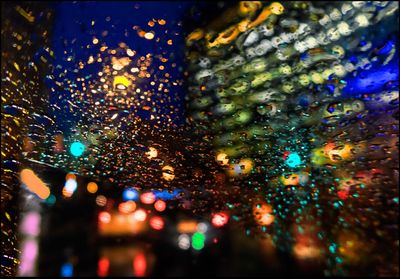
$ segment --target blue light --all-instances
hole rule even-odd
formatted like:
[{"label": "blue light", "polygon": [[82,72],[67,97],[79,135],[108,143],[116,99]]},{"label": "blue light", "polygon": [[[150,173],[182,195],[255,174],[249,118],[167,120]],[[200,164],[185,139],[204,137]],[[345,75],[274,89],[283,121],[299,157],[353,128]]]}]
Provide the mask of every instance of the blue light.
[{"label": "blue light", "polygon": [[389,88],[386,88],[391,85],[393,81],[397,81],[399,77],[398,57],[396,54],[392,59],[390,63],[385,65],[378,65],[368,70],[360,70],[355,77],[351,75],[346,76],[345,80],[347,84],[342,91],[342,97],[348,98],[353,97],[361,96],[363,94],[371,94],[378,93]]},{"label": "blue light", "polygon": [[334,93],[336,87],[334,86],[336,85],[330,84],[329,84],[326,86],[329,91],[329,93]]},{"label": "blue light", "polygon": [[349,62],[354,63],[352,64],[356,64],[358,61],[357,56],[354,55],[349,58]]},{"label": "blue light", "polygon": [[290,167],[295,167],[301,164],[302,163],[301,160],[300,156],[296,153],[292,153],[290,154],[289,154],[287,158],[285,163]]},{"label": "blue light", "polygon": [[71,145],[70,150],[71,154],[76,157],[78,157],[82,155],[85,150],[85,146],[81,143],[79,142],[75,142]]},{"label": "blue light", "polygon": [[73,265],[70,263],[66,263],[62,265],[61,270],[61,277],[72,277],[73,273]]},{"label": "blue light", "polygon": [[77,188],[77,184],[76,180],[72,179],[68,179],[65,184],[65,189],[69,192],[74,193]]},{"label": "blue light", "polygon": [[158,191],[157,190],[153,191],[153,193],[157,199],[166,200],[171,200],[175,198],[183,190],[176,189],[172,192],[174,193],[169,193],[168,190]]},{"label": "blue light", "polygon": [[133,200],[137,200],[139,195],[138,191],[132,188],[128,188],[124,190],[122,196],[123,194],[123,199],[124,201]]},{"label": "blue light", "polygon": [[393,42],[389,40],[390,41],[386,42],[384,46],[377,50],[377,54],[380,55],[386,55],[391,51],[394,46]]}]

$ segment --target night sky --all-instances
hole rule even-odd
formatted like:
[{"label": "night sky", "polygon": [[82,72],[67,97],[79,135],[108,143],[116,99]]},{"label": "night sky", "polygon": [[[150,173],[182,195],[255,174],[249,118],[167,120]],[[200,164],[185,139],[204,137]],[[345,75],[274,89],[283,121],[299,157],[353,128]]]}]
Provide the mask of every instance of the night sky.
[{"label": "night sky", "polygon": [[[153,95],[151,100],[159,106],[156,115],[160,117],[160,122],[180,125],[184,123],[185,106],[183,97],[185,92],[184,75],[184,51],[186,34],[206,17],[210,17],[218,11],[215,7],[223,8],[224,4],[185,2],[115,2],[102,1],[98,2],[63,2],[51,4],[55,10],[54,23],[52,31],[52,49],[54,53],[54,59],[51,66],[53,69],[46,79],[47,86],[51,89],[50,100],[53,112],[59,129],[67,136],[82,115],[83,105],[74,101],[69,91],[70,87],[65,81],[72,81],[80,76],[86,76],[88,80],[97,78],[96,73],[101,70],[101,63],[88,64],[82,69],[77,70],[79,61],[86,62],[91,55],[96,55],[102,45],[107,45],[109,49],[116,49],[122,41],[136,53],[134,57],[146,56],[146,54],[159,55],[169,60],[164,65],[163,71],[159,70],[160,62],[154,58],[150,71],[152,77],[139,83],[140,88],[152,91],[157,91],[157,79],[165,73],[169,73],[169,82],[164,83],[167,87],[171,86],[169,94],[174,95],[161,106],[159,100],[165,99],[164,95]],[[147,32],[154,31],[155,37],[151,41],[139,36],[135,26]],[[150,119],[149,111],[141,109],[129,113],[135,113],[143,119]],[[205,11],[204,6],[213,7],[212,12],[203,15],[200,10]],[[99,43],[95,45],[92,42],[93,38],[99,38]],[[171,113],[171,120],[164,118],[167,113]],[[170,84],[174,81],[180,81],[176,86]],[[153,20],[155,24],[151,27],[148,22]],[[72,110],[69,101],[76,105]],[[78,82],[74,88],[81,89]],[[164,20],[161,25],[157,20]],[[150,83],[155,80],[155,84]]]}]

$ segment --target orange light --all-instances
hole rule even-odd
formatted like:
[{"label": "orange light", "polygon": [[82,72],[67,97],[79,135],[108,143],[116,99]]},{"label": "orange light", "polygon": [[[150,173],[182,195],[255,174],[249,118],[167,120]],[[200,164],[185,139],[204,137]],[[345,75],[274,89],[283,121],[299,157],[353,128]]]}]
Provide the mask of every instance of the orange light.
[{"label": "orange light", "polygon": [[125,201],[127,202],[120,203],[118,207],[119,211],[126,214],[133,212],[136,208],[136,203],[133,201]]},{"label": "orange light", "polygon": [[272,224],[274,220],[275,217],[271,214],[270,213],[266,213],[265,215],[264,213],[258,223],[266,226]]},{"label": "orange light", "polygon": [[36,194],[39,198],[44,199],[48,198],[50,194],[50,190],[47,186],[32,170],[28,169],[23,169],[20,174],[20,178],[22,182],[23,183],[27,186],[29,190]]},{"label": "orange light", "polygon": [[300,259],[308,259],[317,258],[319,255],[320,257],[321,250],[316,247],[312,245],[307,245],[299,243],[298,243],[293,246],[293,251],[297,258],[298,257]]},{"label": "orange light", "polygon": [[182,234],[185,233],[193,233],[197,231],[197,229],[198,223],[195,221],[181,221],[177,226],[177,231]]},{"label": "orange light", "polygon": [[212,224],[216,227],[221,227],[228,223],[229,217],[226,213],[222,212],[218,213],[213,214],[212,219]]},{"label": "orange light", "polygon": [[146,210],[140,209],[138,210],[137,211],[133,213],[134,219],[136,219],[138,221],[145,221],[147,216],[147,213],[144,211]]},{"label": "orange light", "polygon": [[324,148],[324,154],[327,156],[329,156],[330,151],[334,149],[336,147],[335,143],[329,142],[331,143],[326,144]]},{"label": "orange light", "polygon": [[155,216],[151,218],[149,222],[151,227],[156,230],[162,230],[164,227],[164,221],[161,217],[157,216]]},{"label": "orange light", "polygon": [[90,193],[96,193],[98,189],[98,185],[94,182],[89,182],[87,186],[87,191]]},{"label": "orange light", "polygon": [[76,180],[76,175],[72,173],[68,173],[65,178],[66,181],[70,179]]},{"label": "orange light", "polygon": [[155,209],[160,212],[164,211],[166,208],[166,203],[164,201],[160,200],[159,200],[155,202],[154,205]]},{"label": "orange light", "polygon": [[145,204],[150,204],[154,203],[155,199],[155,195],[151,192],[145,192],[147,193],[143,193],[140,197],[141,202]]},{"label": "orange light", "polygon": [[24,146],[23,148],[25,152],[31,152],[33,149],[34,145],[31,138],[27,137],[25,137],[23,141],[25,143],[23,144]]},{"label": "orange light", "polygon": [[108,258],[104,257],[103,257],[99,260],[98,265],[97,275],[100,277],[106,277],[108,274],[109,267],[110,263]]},{"label": "orange light", "polygon": [[106,224],[110,223],[111,219],[111,217],[110,213],[103,211],[104,212],[100,212],[99,215],[99,221],[103,223],[107,223]]},{"label": "orange light", "polygon": [[145,257],[143,253],[138,253],[134,258],[133,262],[133,266],[134,276],[141,277],[142,277],[145,275],[147,266],[147,262]]},{"label": "orange light", "polygon": [[71,197],[73,194],[73,192],[69,191],[68,191],[66,187],[63,187],[62,192],[63,196],[67,198]]},{"label": "orange light", "polygon": [[264,226],[267,226],[273,223],[275,218],[273,214],[272,213],[273,211],[272,206],[261,201],[257,201],[253,206],[253,216],[257,224]]}]

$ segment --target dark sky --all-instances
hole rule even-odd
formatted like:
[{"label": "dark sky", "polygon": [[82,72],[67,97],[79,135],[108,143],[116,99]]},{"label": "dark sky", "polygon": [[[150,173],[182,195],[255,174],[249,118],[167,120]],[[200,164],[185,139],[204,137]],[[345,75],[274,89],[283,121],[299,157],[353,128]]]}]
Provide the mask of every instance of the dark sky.
[{"label": "dark sky", "polygon": [[[87,62],[89,56],[98,54],[102,44],[106,44],[110,50],[117,48],[120,42],[125,42],[132,50],[136,51],[135,58],[150,53],[168,58],[164,71],[161,73],[155,60],[152,66],[152,78],[141,84],[141,88],[157,92],[158,81],[153,86],[149,83],[166,72],[170,74],[169,81],[165,85],[170,87],[171,99],[166,100],[164,95],[153,95],[152,99],[158,106],[157,115],[161,117],[161,121],[166,121],[165,115],[175,111],[170,116],[173,124],[181,125],[184,121],[184,100],[185,84],[171,85],[172,81],[183,80],[185,68],[184,59],[184,41],[186,34],[203,23],[218,12],[218,7],[222,8],[224,4],[220,3],[205,2],[199,3],[178,1],[144,2],[92,1],[88,2],[81,1],[61,2],[49,4],[55,8],[54,24],[52,30],[52,48],[55,55],[53,77],[45,82],[54,90],[50,95],[50,102],[61,108],[56,110],[55,114],[60,129],[67,135],[83,114],[79,111],[85,108],[74,101],[66,81],[69,80],[73,82],[78,76],[92,76],[88,79],[99,78],[95,75],[101,70],[101,63],[87,65],[82,69],[77,70],[79,61]],[[155,39],[147,40],[139,36],[133,26],[139,26],[142,30],[155,32]],[[141,110],[135,112],[143,118],[149,119],[150,115],[148,111]],[[77,106],[72,113],[68,101],[72,101]],[[95,46],[91,43],[94,37],[99,38],[100,43]],[[151,27],[147,23],[155,18],[156,24]],[[161,25],[156,22],[160,19],[165,19],[165,24]],[[169,44],[168,39],[172,39],[173,43]],[[164,99],[164,104],[159,102]],[[77,89],[81,89],[77,83]],[[61,74],[66,70],[65,75]]]}]

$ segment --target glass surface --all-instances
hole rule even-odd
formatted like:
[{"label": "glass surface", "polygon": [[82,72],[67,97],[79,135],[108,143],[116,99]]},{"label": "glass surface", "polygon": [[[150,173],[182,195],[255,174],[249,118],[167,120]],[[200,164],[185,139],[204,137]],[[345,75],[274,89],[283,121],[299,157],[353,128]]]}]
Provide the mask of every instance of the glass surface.
[{"label": "glass surface", "polygon": [[159,1],[102,1],[16,2],[2,2],[1,174],[1,276],[8,276],[210,276],[399,276],[398,170],[399,102],[398,92],[399,10],[397,1],[245,1],[237,2]]}]

